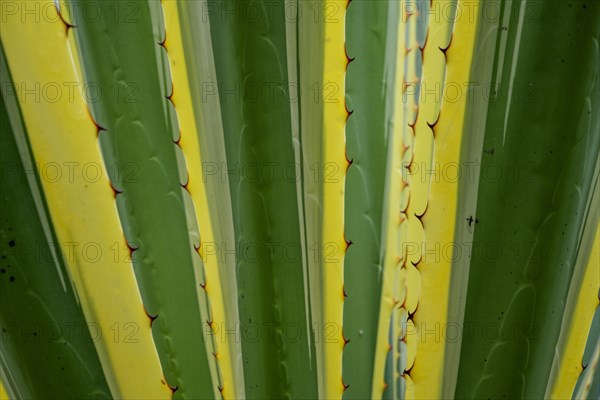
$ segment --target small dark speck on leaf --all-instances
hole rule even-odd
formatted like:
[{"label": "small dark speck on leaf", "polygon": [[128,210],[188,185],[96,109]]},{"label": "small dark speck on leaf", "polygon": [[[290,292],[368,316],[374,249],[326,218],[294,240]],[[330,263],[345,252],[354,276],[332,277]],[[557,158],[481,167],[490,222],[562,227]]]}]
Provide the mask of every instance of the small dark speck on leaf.
[{"label": "small dark speck on leaf", "polygon": [[9,242],[9,246],[12,247],[14,247],[16,243],[15,244],[15,240],[10,240]]},{"label": "small dark speck on leaf", "polygon": [[15,277],[13,276],[12,276],[9,278],[10,282],[14,282],[15,281]]}]

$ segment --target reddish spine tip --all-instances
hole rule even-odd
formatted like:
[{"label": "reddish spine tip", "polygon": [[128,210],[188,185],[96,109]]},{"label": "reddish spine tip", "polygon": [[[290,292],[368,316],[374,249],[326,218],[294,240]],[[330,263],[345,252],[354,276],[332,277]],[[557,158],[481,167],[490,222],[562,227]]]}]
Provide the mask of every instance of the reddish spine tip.
[{"label": "reddish spine tip", "polygon": [[98,135],[100,131],[107,131],[107,129],[97,123],[91,113],[89,107],[86,107],[86,112],[88,116],[96,128],[96,135]]},{"label": "reddish spine tip", "polygon": [[57,13],[60,19],[65,26],[66,28],[65,32],[67,36],[70,28],[75,28],[75,25],[70,23],[65,20],[62,14],[62,13],[58,7],[59,6],[55,6]]},{"label": "reddish spine tip", "polygon": [[347,42],[345,42],[344,45],[344,51],[347,62],[346,68],[347,67],[349,63],[353,61],[355,59],[354,57],[352,58],[349,57],[347,49]]},{"label": "reddish spine tip", "polygon": [[172,82],[171,83],[171,92],[170,94],[166,96],[166,100],[167,98],[173,105],[175,108],[175,105],[172,99],[174,92],[174,86]]},{"label": "reddish spine tip", "polygon": [[353,114],[354,110],[349,110],[347,106],[347,103],[345,103],[344,106],[345,106],[346,116],[346,123],[352,114]]},{"label": "reddish spine tip", "polygon": [[346,384],[342,381],[343,390],[344,392],[348,389],[350,385],[348,384]]},{"label": "reddish spine tip", "polygon": [[347,293],[345,289],[345,286],[343,286],[343,294],[344,298],[347,298],[348,297]]},{"label": "reddish spine tip", "polygon": [[447,47],[444,48],[438,47],[440,51],[442,51],[444,54],[447,62],[447,52],[451,45],[453,40],[453,33],[452,33]]},{"label": "reddish spine tip", "polygon": [[202,289],[206,290],[207,282],[206,280],[204,283],[200,283],[200,287],[202,287]]},{"label": "reddish spine tip", "polygon": [[415,212],[414,215],[417,218],[423,223],[422,218],[424,217],[428,210],[429,203],[427,202],[425,209],[422,214],[418,215]]},{"label": "reddish spine tip", "polygon": [[150,327],[152,327],[154,321],[158,318],[158,314],[154,316],[150,315],[146,309],[145,310],[145,307],[143,308],[145,313],[149,319],[150,321]]},{"label": "reddish spine tip", "polygon": [[157,43],[166,50],[167,50],[166,41],[167,43],[167,35],[165,30],[165,35],[163,40],[161,42]]},{"label": "reddish spine tip", "polygon": [[116,196],[123,193],[123,191],[118,190],[113,186],[112,182],[109,182],[109,185],[113,193],[113,196],[116,200]]},{"label": "reddish spine tip", "polygon": [[344,150],[344,153],[347,164],[347,170],[351,164],[352,166],[353,161],[353,157],[351,160],[348,156],[347,147],[347,145]]},{"label": "reddish spine tip", "polygon": [[440,119],[441,113],[441,109],[438,113],[438,115],[435,121],[432,123],[427,122],[427,124],[433,132],[435,138],[435,127],[438,123]]},{"label": "reddish spine tip", "polygon": [[346,339],[343,334],[342,332],[342,336],[344,343],[344,349],[347,346],[350,341],[350,339]]},{"label": "reddish spine tip", "polygon": [[428,43],[429,37],[429,30],[427,30],[426,35],[426,37],[422,47],[420,45],[419,47],[423,56],[422,61],[424,61],[424,51]]},{"label": "reddish spine tip", "polygon": [[411,314],[409,311],[408,315],[408,319],[413,320],[414,322],[414,317],[418,310],[418,302],[417,305],[415,309]]},{"label": "reddish spine tip", "polygon": [[125,243],[130,253],[130,255],[132,254],[140,248],[134,245],[136,244],[129,244],[129,243],[126,238],[125,241]]},{"label": "reddish spine tip", "polygon": [[345,232],[344,235],[344,240],[346,244],[346,249],[345,249],[347,252],[348,248],[354,243],[350,240],[347,240],[346,235],[345,237]]}]

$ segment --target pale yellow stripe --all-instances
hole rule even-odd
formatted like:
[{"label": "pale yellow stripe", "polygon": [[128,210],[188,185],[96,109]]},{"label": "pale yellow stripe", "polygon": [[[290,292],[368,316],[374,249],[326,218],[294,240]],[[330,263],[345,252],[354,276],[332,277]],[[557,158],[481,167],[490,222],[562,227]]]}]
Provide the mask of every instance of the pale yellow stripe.
[{"label": "pale yellow stripe", "polygon": [[[404,184],[403,194],[405,198],[403,202],[405,220],[401,239],[402,271],[400,278],[404,282],[406,294],[402,305],[403,311],[413,313],[417,308],[420,292],[420,279],[419,274],[413,264],[418,263],[421,258],[422,244],[424,240],[423,228],[419,220],[415,217],[413,209],[417,200],[413,199],[413,183],[414,175],[410,171],[414,168],[416,120],[419,110],[418,100],[415,96],[417,86],[421,84],[421,77],[417,75],[416,65],[419,49],[416,36],[417,20],[420,16],[413,14],[406,14],[410,7],[405,7],[403,17],[408,27],[407,36],[405,42],[405,51],[407,51],[407,64],[404,79],[402,100],[405,104],[405,115],[403,119],[403,159],[402,172]],[[400,355],[405,359],[403,370],[398,372],[403,375],[406,385],[404,394],[407,399],[414,395],[414,385],[410,375],[405,372],[412,368],[416,352],[416,343],[414,336],[414,322],[407,316],[406,323],[404,327],[403,340],[406,346],[402,347],[407,354]]]},{"label": "pale yellow stripe", "polygon": [[[194,204],[196,216],[201,238],[201,249],[206,277],[206,291],[210,301],[211,314],[215,329],[214,342],[218,356],[217,363],[220,374],[223,399],[240,398],[243,394],[236,393],[233,370],[234,355],[232,349],[232,340],[237,336],[224,334],[225,326],[232,330],[233,324],[226,324],[225,306],[223,296],[236,294],[224,292],[219,269],[225,267],[219,254],[202,254],[202,250],[213,249],[213,245],[220,250],[222,246],[216,243],[212,224],[217,222],[211,217],[209,208],[206,187],[202,172],[202,159],[198,137],[198,128],[196,124],[186,65],[180,22],[176,1],[162,1],[167,35],[166,46],[170,63],[173,92],[172,100],[175,106],[179,122],[181,137],[179,143],[186,160],[189,181],[187,187]],[[201,132],[200,134],[214,134],[211,132]]]},{"label": "pale yellow stripe", "polygon": [[0,381],[0,400],[9,400],[8,394],[7,393],[5,389],[2,381]]},{"label": "pale yellow stripe", "polygon": [[[325,393],[327,399],[340,399],[344,389],[342,381],[342,355],[344,344],[343,335],[343,305],[344,259],[346,247],[344,236],[344,189],[347,166],[345,151],[345,125],[347,113],[345,109],[345,77],[347,60],[345,52],[345,1],[329,0],[322,3],[325,11],[333,7],[341,12],[335,14],[336,21],[327,21],[325,25],[324,88],[329,88],[328,84],[334,84],[337,90],[332,101],[324,101],[324,147],[323,172],[338,171],[332,176],[328,174],[324,176],[323,189],[323,234],[319,252],[323,261],[324,293],[324,325],[319,331],[319,336],[324,340],[325,376]],[[331,91],[325,91],[324,96],[329,96]],[[332,337],[328,336],[332,332],[336,334]]]},{"label": "pale yellow stripe", "polygon": [[598,306],[598,295],[600,288],[600,225],[597,226],[593,246],[580,289],[579,288],[575,309],[570,324],[566,346],[560,350],[560,364],[551,393],[551,399],[562,399],[571,398],[578,378],[583,371],[582,364],[582,359],[595,311]]},{"label": "pale yellow stripe", "polygon": [[[419,265],[421,288],[418,309],[414,316],[417,347],[416,362],[410,374],[414,383],[414,396],[418,399],[441,398],[445,345],[442,335],[446,326],[452,254],[444,249],[451,245],[454,239],[458,190],[458,180],[450,179],[441,172],[452,165],[457,165],[459,161],[467,99],[464,94],[456,98],[453,93],[440,98],[441,102],[439,121],[434,128],[436,140],[425,139],[416,143],[415,147],[422,143],[433,148],[425,150],[426,156],[416,157],[425,164],[419,166],[420,170],[427,169],[436,171],[436,175],[426,174],[424,181],[427,186],[422,193],[418,193],[416,197],[427,196],[428,202],[427,211],[422,219],[425,233],[425,244],[422,261]],[[471,2],[468,6],[474,11],[468,15],[456,19],[450,46],[447,51],[446,78],[442,80],[445,59],[439,55],[438,47],[444,48],[448,40],[443,26],[436,25],[446,23],[444,18],[431,18],[430,34],[425,50],[423,82],[444,84],[444,88],[459,84],[462,89],[469,80],[477,24],[479,3]],[[430,129],[425,123],[437,120],[437,105],[429,103],[429,97],[421,105],[419,119],[423,118],[417,128],[417,140],[421,131],[425,132]],[[419,204],[416,210],[425,211]],[[437,4],[437,10],[444,8]]]},{"label": "pale yellow stripe", "polygon": [[[160,399],[170,398],[171,392],[162,381],[163,377],[157,353],[152,339],[149,319],[145,314],[133,271],[107,173],[100,152],[95,126],[88,114],[87,106],[81,95],[82,85],[76,71],[66,35],[66,30],[50,1],[38,1],[38,7],[46,13],[46,18],[27,18],[22,22],[20,13],[14,16],[3,15],[2,28],[2,41],[11,73],[17,88],[22,114],[36,162],[40,165],[42,185],[58,240],[84,312],[112,394],[115,398]],[[69,164],[74,172],[70,175]]]}]

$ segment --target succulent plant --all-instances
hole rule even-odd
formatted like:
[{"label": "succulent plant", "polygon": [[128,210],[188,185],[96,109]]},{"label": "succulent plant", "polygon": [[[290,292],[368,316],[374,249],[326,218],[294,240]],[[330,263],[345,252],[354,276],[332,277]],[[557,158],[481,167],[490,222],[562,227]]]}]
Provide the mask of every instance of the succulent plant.
[{"label": "succulent plant", "polygon": [[251,0],[1,0],[0,67],[1,214],[0,315],[0,398],[81,399],[279,399],[598,398],[600,255],[600,47],[600,3],[596,1],[463,0]]}]

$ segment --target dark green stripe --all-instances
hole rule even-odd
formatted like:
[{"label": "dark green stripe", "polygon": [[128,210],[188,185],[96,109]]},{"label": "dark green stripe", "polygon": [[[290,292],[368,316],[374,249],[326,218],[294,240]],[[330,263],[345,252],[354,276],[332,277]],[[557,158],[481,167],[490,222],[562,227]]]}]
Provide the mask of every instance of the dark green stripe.
[{"label": "dark green stripe", "polygon": [[[180,184],[176,146],[173,142],[180,128],[173,122],[174,111],[167,96],[172,92],[166,52],[160,45],[162,33],[154,34],[153,30],[160,32],[162,19],[160,3],[152,5],[145,1],[122,3],[83,0],[75,2],[75,31],[86,84],[100,87],[102,96],[91,106],[97,123],[107,131],[99,131],[100,146],[107,165],[117,165],[124,170],[110,181],[118,192],[116,202],[127,241],[135,249],[132,259],[143,301],[148,314],[156,318],[152,323],[152,333],[167,382],[175,391],[174,398],[202,399],[215,397],[209,367],[209,358],[204,344],[209,316],[200,314],[199,303],[194,275],[193,250],[188,231],[184,201],[184,192]],[[160,10],[157,21],[151,21],[150,7]],[[98,9],[98,19],[80,11]],[[115,7],[121,11],[126,4],[133,12],[115,14]]]},{"label": "dark green stripe", "polygon": [[[349,5],[346,17],[346,42],[348,57],[353,60],[348,66],[346,78],[346,100],[348,110],[353,112],[347,121],[346,132],[347,156],[352,162],[347,172],[345,188],[345,238],[352,242],[346,254],[344,269],[344,284],[347,297],[344,304],[343,333],[349,342],[343,350],[343,383],[349,386],[344,393],[344,399],[361,399],[370,398],[371,394],[383,271],[383,255],[382,220],[387,202],[384,198],[386,174],[388,163],[388,145],[391,134],[389,126],[392,117],[390,103],[394,96],[394,79],[398,15],[398,2],[353,0]],[[392,43],[388,43],[388,29],[393,29]],[[388,15],[396,15],[388,28]],[[391,61],[386,70],[386,57]]]},{"label": "dark green stripe", "polygon": [[[489,104],[477,209],[477,219],[471,263],[456,398],[543,398],[563,317],[564,306],[581,238],[581,229],[589,209],[588,199],[600,148],[600,94],[598,41],[600,37],[600,3],[579,1],[527,2],[519,43],[517,37],[520,1],[513,1],[505,59],[499,59],[500,40],[494,63],[504,62],[499,97]],[[504,123],[510,94],[508,89],[513,61],[513,51],[518,44],[520,49],[513,83],[512,104],[508,116],[504,143]]]},{"label": "dark green stripe", "polygon": [[296,168],[292,141],[284,11],[284,1],[209,1],[211,32],[221,104],[231,191],[237,254],[238,297],[246,394],[247,398],[317,398],[317,384],[314,343],[307,336],[307,328],[295,172]]}]

